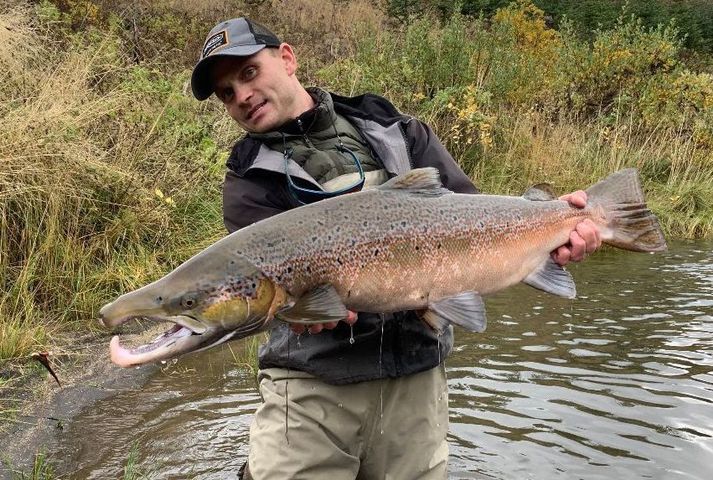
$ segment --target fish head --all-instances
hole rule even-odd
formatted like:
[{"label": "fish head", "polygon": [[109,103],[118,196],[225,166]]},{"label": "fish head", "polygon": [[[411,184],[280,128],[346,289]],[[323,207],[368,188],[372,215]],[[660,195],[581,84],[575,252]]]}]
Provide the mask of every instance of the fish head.
[{"label": "fish head", "polygon": [[110,344],[111,361],[120,366],[126,367],[166,360],[183,354],[208,348],[232,339],[244,338],[265,329],[282,298],[283,291],[249,261],[242,257],[204,251],[186,262],[164,277],[135,291],[123,295],[99,310],[100,322],[107,327],[114,327],[136,318],[144,318],[154,321],[167,321],[173,323],[172,327],[149,344],[131,349],[122,347],[118,336],[113,337]]}]

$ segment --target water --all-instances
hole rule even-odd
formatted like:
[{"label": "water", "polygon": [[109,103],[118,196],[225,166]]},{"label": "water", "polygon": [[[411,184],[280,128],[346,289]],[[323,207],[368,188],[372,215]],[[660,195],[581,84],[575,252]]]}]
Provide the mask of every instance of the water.
[{"label": "water", "polygon": [[[479,335],[458,330],[456,350],[447,361],[450,415],[450,477],[459,478],[709,479],[713,470],[713,243],[676,243],[668,253],[655,255],[606,251],[571,269],[579,287],[577,300],[559,299],[522,285],[487,300],[488,330]],[[59,470],[76,478],[118,478],[121,474],[132,443],[138,441],[138,467],[160,478],[233,478],[248,453],[249,424],[260,400],[252,376],[237,369],[227,348],[185,357],[175,365],[167,365],[144,386],[91,405],[59,434],[61,448],[53,457],[63,459]]]}]

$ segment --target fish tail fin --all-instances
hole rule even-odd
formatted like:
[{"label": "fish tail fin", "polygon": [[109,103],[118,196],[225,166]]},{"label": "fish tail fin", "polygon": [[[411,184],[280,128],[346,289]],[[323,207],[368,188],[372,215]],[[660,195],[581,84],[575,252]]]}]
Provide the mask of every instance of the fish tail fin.
[{"label": "fish tail fin", "polygon": [[647,207],[637,170],[630,168],[612,174],[586,190],[589,204],[593,207],[602,207],[606,216],[607,224],[602,231],[602,241],[613,246],[628,250],[644,252],[653,252],[664,251],[667,247],[665,238],[656,217]]}]

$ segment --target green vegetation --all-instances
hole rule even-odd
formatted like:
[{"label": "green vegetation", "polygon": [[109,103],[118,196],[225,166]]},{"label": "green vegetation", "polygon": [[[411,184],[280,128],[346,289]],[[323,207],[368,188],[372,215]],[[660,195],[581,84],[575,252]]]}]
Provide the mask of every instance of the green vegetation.
[{"label": "green vegetation", "polygon": [[686,47],[708,49],[705,28],[696,44],[682,34],[684,23],[658,25],[630,16],[638,3],[597,30],[579,21],[571,2],[557,2],[555,29],[548,28],[542,2],[499,5],[483,17],[422,8],[402,24],[384,15],[384,1],[295,0],[291,15],[280,14],[273,1],[169,2],[58,0],[31,3],[18,0],[0,6],[0,66],[6,73],[0,81],[0,361],[21,360],[37,349],[69,343],[63,333],[94,328],[97,308],[118,294],[152,281],[223,234],[220,187],[229,146],[241,134],[215,101],[199,103],[190,96],[189,72],[207,29],[220,19],[244,13],[270,26],[298,49],[302,79],[348,95],[371,91],[388,96],[398,107],[430,123],[459,162],[485,192],[518,194],[530,183],[550,181],[562,192],[584,187],[612,170],[633,165],[641,170],[651,204],[670,235],[694,238],[713,234],[713,76],[692,64]]},{"label": "green vegetation", "polygon": [[139,441],[136,440],[132,442],[124,469],[123,480],[139,480],[144,478],[148,478],[150,477],[137,466],[139,455]]},{"label": "green vegetation", "polygon": [[[644,27],[655,27],[661,24],[668,24],[673,18],[681,33],[685,46],[695,50],[713,51],[713,4],[706,0],[584,0],[580,1],[554,0],[531,0],[534,5],[545,12],[552,26],[559,29],[567,20],[572,21],[580,37],[591,40],[596,29],[611,29],[616,25],[622,12],[633,15],[642,20]],[[462,0],[458,2],[447,0],[386,0],[386,9],[388,13],[402,21],[408,21],[430,10],[438,13],[442,17],[447,18],[457,11],[465,15],[492,17],[500,9],[506,8],[514,0]]]},{"label": "green vegetation", "polygon": [[242,369],[251,373],[253,377],[257,380],[258,368],[258,347],[267,340],[267,335],[265,333],[249,337],[236,345],[230,344],[227,345],[231,353],[234,363]]},{"label": "green vegetation", "polygon": [[[44,452],[37,452],[35,456],[32,468],[29,472],[26,471],[13,469],[12,465],[7,465],[11,472],[13,480],[52,480],[60,478],[56,473],[51,461]],[[151,475],[144,472],[137,466],[139,451],[139,445],[138,441],[134,441],[131,445],[124,468],[122,480],[138,480],[151,478]]]},{"label": "green vegetation", "polygon": [[34,463],[31,472],[16,472],[13,478],[17,480],[52,480],[56,477],[54,469],[44,452],[39,452],[35,454]]},{"label": "green vegetation", "polygon": [[596,31],[591,43],[581,39],[566,25],[560,32],[547,27],[544,13],[529,2],[518,2],[500,10],[489,20],[467,18],[457,13],[441,25],[420,17],[399,31],[371,29],[363,32],[353,54],[320,71],[321,79],[338,91],[374,91],[392,98],[400,107],[431,124],[454,156],[484,191],[516,194],[537,181],[553,182],[562,192],[584,187],[612,171],[632,165],[642,171],[651,204],[670,235],[689,237],[711,236],[713,227],[713,75],[689,70],[681,59],[681,39],[674,27],[647,28],[635,17],[620,17],[613,29]]},{"label": "green vegetation", "polygon": [[222,234],[219,198],[225,152],[214,141],[222,137],[216,113],[183,94],[183,77],[165,73],[156,65],[133,64],[121,44],[115,19],[101,33],[92,29],[75,33],[65,28],[55,7],[45,1],[34,11],[21,6],[0,15],[0,30],[3,34],[0,58],[5,75],[0,86],[0,160],[0,290],[0,360],[28,355],[31,351],[51,342],[50,336],[69,328],[92,328],[98,307],[111,297],[152,280]]}]

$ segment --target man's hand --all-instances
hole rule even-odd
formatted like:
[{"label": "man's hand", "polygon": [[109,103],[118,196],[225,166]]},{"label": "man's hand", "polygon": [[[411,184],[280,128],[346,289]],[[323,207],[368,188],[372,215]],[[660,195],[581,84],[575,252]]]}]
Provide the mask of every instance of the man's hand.
[{"label": "man's hand", "polygon": [[[290,327],[294,333],[299,335],[303,333],[307,330],[311,334],[315,334],[319,333],[324,329],[330,330],[335,328],[338,324],[338,322],[325,322],[327,323],[315,324],[309,326],[298,324],[291,324]],[[348,315],[346,319],[342,320],[343,321],[352,326],[357,320],[357,313],[352,311],[348,311]]]},{"label": "man's hand", "polygon": [[[570,234],[569,243],[560,247],[551,254],[554,261],[560,265],[563,266],[572,261],[578,262],[582,260],[601,246],[601,240],[598,228],[591,220],[585,219],[579,223]],[[585,192],[580,190],[560,197],[560,200],[564,200],[570,203],[573,207],[582,208],[586,207],[587,197]]]}]

